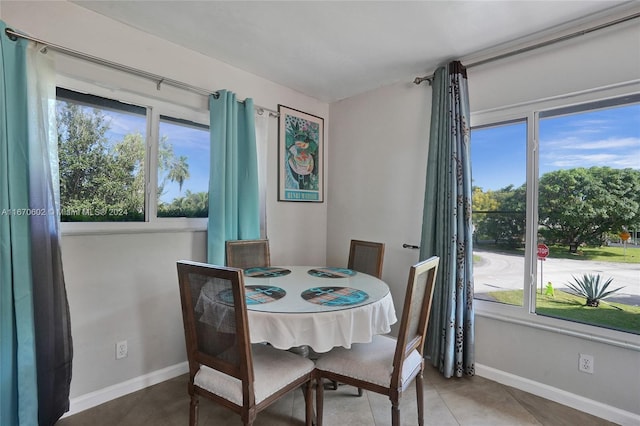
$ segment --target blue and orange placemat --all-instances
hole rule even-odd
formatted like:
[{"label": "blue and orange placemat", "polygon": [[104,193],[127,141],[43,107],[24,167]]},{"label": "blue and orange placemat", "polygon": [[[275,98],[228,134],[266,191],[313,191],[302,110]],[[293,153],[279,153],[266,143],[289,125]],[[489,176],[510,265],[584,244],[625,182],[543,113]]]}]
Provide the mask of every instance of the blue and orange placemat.
[{"label": "blue and orange placemat", "polygon": [[[286,295],[286,291],[280,287],[270,286],[264,286],[250,285],[245,287],[245,297],[247,305],[251,305],[262,304],[272,302],[280,299]],[[223,303],[229,305],[233,305],[233,295],[231,289],[227,289],[217,293],[216,298]]]},{"label": "blue and orange placemat", "polygon": [[367,300],[369,296],[367,293],[361,290],[347,287],[316,287],[305,290],[300,296],[305,300],[311,303],[328,306],[348,306],[358,304]]},{"label": "blue and orange placemat", "polygon": [[345,268],[331,267],[320,267],[308,270],[308,274],[316,277],[327,278],[345,278],[350,277],[356,274],[357,272],[353,270]]},{"label": "blue and orange placemat", "polygon": [[262,278],[277,277],[287,275],[291,273],[291,270],[285,268],[277,267],[255,267],[251,268],[244,269],[244,275],[250,277]]}]

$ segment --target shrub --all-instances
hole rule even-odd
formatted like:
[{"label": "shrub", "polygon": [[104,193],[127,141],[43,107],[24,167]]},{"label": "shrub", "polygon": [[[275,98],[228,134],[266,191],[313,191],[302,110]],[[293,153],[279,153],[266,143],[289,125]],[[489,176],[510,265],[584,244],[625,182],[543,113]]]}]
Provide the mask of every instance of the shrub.
[{"label": "shrub", "polygon": [[601,283],[602,278],[600,274],[595,275],[591,274],[584,274],[580,279],[572,275],[575,283],[568,282],[568,286],[578,295],[586,298],[586,306],[598,307],[601,300],[624,288],[622,287],[608,291],[607,289],[613,280],[613,278],[609,278],[606,282]]}]

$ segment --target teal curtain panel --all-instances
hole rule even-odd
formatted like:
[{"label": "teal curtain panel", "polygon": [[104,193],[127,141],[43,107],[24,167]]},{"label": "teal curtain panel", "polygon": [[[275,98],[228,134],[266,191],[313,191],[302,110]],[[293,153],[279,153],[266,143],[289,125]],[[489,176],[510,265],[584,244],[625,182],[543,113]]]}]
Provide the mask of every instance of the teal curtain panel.
[{"label": "teal curtain panel", "polygon": [[222,90],[216,95],[210,95],[210,118],[211,150],[209,194],[208,243],[207,259],[210,264],[225,265],[225,241],[230,240],[260,239],[260,212],[254,107],[253,100],[248,98],[239,103],[234,93]]}]

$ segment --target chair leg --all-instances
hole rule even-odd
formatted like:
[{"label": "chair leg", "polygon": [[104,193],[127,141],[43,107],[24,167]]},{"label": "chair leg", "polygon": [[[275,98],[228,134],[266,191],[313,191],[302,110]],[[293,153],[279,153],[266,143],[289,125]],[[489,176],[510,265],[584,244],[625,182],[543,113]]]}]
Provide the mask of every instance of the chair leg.
[{"label": "chair leg", "polygon": [[322,426],[323,420],[323,393],[324,389],[322,377],[318,377],[316,380],[316,426]]},{"label": "chair leg", "polygon": [[362,397],[363,395],[363,389],[361,388],[356,389],[358,390],[358,397]]},{"label": "chair leg", "polygon": [[424,408],[423,385],[423,374],[421,371],[416,378],[416,392],[417,398],[418,420],[418,426],[424,426]]},{"label": "chair leg", "polygon": [[312,382],[308,382],[303,385],[303,389],[305,402],[305,426],[312,426],[314,420],[313,407],[312,386],[313,388]]},{"label": "chair leg", "polygon": [[197,396],[193,395],[192,394],[190,401],[190,406],[189,425],[192,426],[196,426],[198,422],[198,410],[199,400]]},{"label": "chair leg", "polygon": [[400,420],[400,415],[399,400],[395,400],[397,401],[392,401],[392,426],[399,426],[401,425]]}]

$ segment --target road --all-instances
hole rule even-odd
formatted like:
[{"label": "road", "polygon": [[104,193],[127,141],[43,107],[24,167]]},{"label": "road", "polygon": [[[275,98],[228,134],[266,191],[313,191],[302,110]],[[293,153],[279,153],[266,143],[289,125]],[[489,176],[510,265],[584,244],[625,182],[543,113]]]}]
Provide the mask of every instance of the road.
[{"label": "road", "polygon": [[[608,300],[633,305],[640,305],[640,263],[631,264],[583,260],[559,259],[548,259],[544,261],[537,261],[538,274],[536,286],[540,287],[542,269],[542,282],[544,287],[550,280],[556,289],[567,288],[566,283],[573,281],[572,275],[578,277],[586,273],[601,274],[605,280],[611,277],[614,279],[609,288],[625,287]],[[482,259],[474,262],[474,292],[478,294],[498,290],[523,289],[524,257],[520,256],[480,250],[475,249],[473,255]],[[627,255],[640,256],[640,248],[630,248]]]}]

